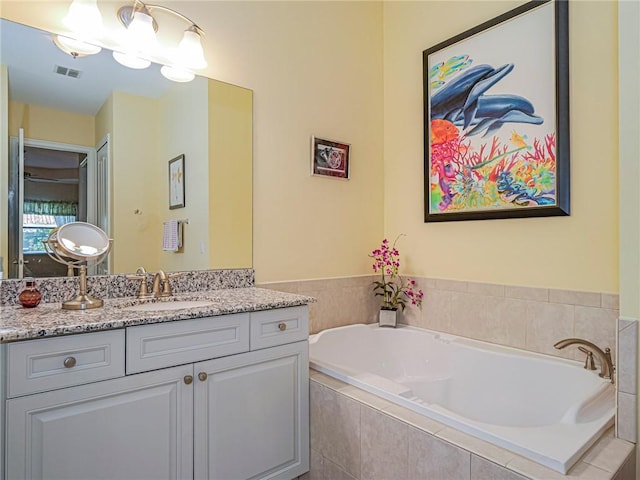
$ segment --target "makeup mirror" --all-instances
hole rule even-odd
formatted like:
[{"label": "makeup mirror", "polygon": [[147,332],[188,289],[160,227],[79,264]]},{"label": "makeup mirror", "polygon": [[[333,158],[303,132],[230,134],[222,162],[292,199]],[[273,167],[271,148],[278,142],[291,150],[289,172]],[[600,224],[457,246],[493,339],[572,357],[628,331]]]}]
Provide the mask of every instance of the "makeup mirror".
[{"label": "makeup mirror", "polygon": [[79,281],[79,294],[73,298],[62,303],[62,309],[75,310],[83,310],[102,307],[104,301],[87,294],[87,263],[92,262],[97,265],[106,258],[111,246],[111,241],[104,231],[94,225],[84,222],[71,222],[53,229],[43,243],[46,252],[49,257],[60,264],[66,265],[69,270],[77,269]]}]

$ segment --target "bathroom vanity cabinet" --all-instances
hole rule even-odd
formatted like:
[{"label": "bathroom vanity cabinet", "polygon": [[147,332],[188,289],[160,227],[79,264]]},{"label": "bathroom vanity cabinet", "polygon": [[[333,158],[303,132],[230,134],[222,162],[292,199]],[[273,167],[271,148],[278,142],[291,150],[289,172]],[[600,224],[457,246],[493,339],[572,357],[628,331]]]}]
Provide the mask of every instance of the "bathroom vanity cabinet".
[{"label": "bathroom vanity cabinet", "polygon": [[308,399],[308,305],[151,324],[98,332],[2,344],[6,361],[6,420],[5,455],[7,479],[250,479],[292,479],[309,470]]}]

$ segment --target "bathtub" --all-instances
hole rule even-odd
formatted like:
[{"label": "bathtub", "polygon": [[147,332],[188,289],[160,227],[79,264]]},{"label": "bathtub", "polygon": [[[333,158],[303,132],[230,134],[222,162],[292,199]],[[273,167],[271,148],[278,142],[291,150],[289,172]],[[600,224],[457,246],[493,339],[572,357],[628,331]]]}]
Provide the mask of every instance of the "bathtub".
[{"label": "bathtub", "polygon": [[310,337],[310,364],[312,368],[441,422],[507,449],[564,474],[614,421],[615,388],[609,381],[598,377],[598,371],[583,370],[581,363],[472,340],[413,327],[381,328],[374,325],[353,325],[326,330]]}]

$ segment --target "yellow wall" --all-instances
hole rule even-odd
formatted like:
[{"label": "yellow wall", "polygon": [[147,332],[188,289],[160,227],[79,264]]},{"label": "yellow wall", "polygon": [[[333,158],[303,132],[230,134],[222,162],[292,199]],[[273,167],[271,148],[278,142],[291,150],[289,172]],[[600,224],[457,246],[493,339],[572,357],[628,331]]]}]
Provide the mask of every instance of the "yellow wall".
[{"label": "yellow wall", "polygon": [[154,271],[161,267],[158,262],[158,253],[161,246],[161,238],[158,233],[157,226],[160,221],[158,210],[161,199],[159,186],[162,185],[157,165],[158,128],[157,123],[159,108],[156,100],[146,98],[119,92],[113,92],[113,112],[114,128],[112,140],[112,176],[118,180],[113,185],[112,235],[116,240],[113,245],[114,272],[134,272],[137,266],[143,266],[150,271]]},{"label": "yellow wall", "polygon": [[[210,63],[206,75],[254,89],[254,265],[258,282],[369,273],[368,253],[384,234],[407,233],[400,246],[409,273],[448,278],[611,292],[618,292],[617,149],[616,4],[612,2],[574,2],[570,4],[572,211],[571,217],[424,224],[423,217],[422,89],[421,52],[425,48],[524,2],[256,2],[166,2],[194,19],[208,32],[216,32],[203,38]],[[309,138],[313,134],[352,143],[352,179],[347,182],[309,176]],[[2,13],[12,19],[58,31],[65,8],[63,2],[8,2]]]},{"label": "yellow wall", "polygon": [[[272,1],[221,2],[209,1],[161,2],[196,20],[207,33],[202,40],[210,66],[203,72],[207,76],[254,90],[254,250],[253,265],[259,282],[306,278],[328,277],[369,273],[368,253],[383,233],[382,157],[383,153],[383,107],[382,2]],[[353,144],[351,178],[348,182],[310,176],[310,139],[312,134]],[[2,1],[2,14],[6,18],[51,31],[62,32],[62,19],[68,7],[68,1]],[[99,2],[106,23],[116,27],[115,13],[118,3]]]},{"label": "yellow wall", "polygon": [[95,147],[95,138],[94,134],[95,120],[94,116],[80,114],[51,108],[11,101],[9,105],[9,135],[17,136],[19,127],[24,128],[25,138],[56,142],[82,146]]},{"label": "yellow wall", "polygon": [[[168,271],[205,269],[209,267],[208,235],[209,207],[208,177],[209,173],[208,158],[208,81],[202,77],[187,84],[176,84],[159,100],[158,133],[159,150],[154,168],[159,173],[159,183],[154,185],[159,199],[158,208],[159,219],[156,223],[157,232],[149,241],[149,247],[157,251],[160,267]],[[181,154],[185,154],[185,208],[169,210],[169,191],[168,162]],[[181,252],[168,252],[162,251],[163,222],[171,219],[180,220],[189,219],[189,224],[184,226],[183,247]],[[201,251],[200,243],[206,247]]]},{"label": "yellow wall", "polygon": [[[209,81],[209,212],[210,266],[218,268],[250,268],[252,264],[252,172],[253,166],[252,155],[253,151],[252,134],[252,103],[253,95],[251,90],[243,89],[217,81]],[[228,179],[238,179],[234,183]]]},{"label": "yellow wall", "polygon": [[571,217],[565,217],[431,223],[423,224],[423,169],[422,50],[525,2],[436,1],[430,2],[388,2],[384,3],[385,92],[385,166],[385,232],[390,238],[400,233],[407,234],[400,246],[411,274],[453,279],[617,293],[618,289],[618,172],[617,155],[617,7],[615,2],[570,2],[571,181]]}]

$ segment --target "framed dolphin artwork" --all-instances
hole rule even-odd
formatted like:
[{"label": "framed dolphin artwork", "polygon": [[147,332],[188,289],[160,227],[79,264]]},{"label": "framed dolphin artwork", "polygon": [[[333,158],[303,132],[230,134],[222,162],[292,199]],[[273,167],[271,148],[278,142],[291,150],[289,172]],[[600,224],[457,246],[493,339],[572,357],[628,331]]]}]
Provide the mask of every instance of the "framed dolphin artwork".
[{"label": "framed dolphin artwork", "polygon": [[425,50],[423,54],[425,222],[570,215],[569,112],[568,2],[564,0],[532,1]]}]

